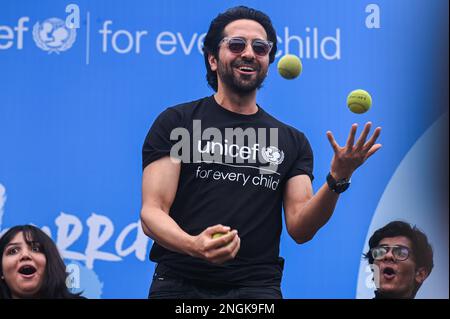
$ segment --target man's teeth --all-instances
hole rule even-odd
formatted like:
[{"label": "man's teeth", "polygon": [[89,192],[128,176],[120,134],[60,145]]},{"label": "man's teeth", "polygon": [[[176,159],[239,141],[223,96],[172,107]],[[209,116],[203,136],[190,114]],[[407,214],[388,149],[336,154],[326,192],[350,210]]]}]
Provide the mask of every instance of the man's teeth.
[{"label": "man's teeth", "polygon": [[253,68],[249,67],[239,67],[239,70],[247,72],[253,72],[254,70]]}]

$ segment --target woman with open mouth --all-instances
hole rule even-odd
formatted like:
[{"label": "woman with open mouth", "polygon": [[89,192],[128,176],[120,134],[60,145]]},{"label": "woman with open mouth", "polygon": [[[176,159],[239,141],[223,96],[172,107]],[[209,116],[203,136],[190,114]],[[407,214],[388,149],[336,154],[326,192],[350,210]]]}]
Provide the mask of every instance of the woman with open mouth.
[{"label": "woman with open mouth", "polygon": [[66,267],[60,255],[56,246],[50,237],[38,228],[30,225],[23,225],[10,228],[0,239],[0,299],[43,298],[80,298],[79,294],[72,294],[68,289],[66,285]]}]

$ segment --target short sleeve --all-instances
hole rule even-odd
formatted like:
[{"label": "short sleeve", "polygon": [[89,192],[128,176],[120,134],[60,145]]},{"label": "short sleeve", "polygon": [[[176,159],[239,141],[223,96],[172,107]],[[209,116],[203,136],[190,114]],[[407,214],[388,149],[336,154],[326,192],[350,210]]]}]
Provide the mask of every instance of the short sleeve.
[{"label": "short sleeve", "polygon": [[150,129],[145,139],[142,149],[142,170],[151,163],[161,158],[169,155],[172,147],[176,141],[171,141],[170,136],[172,130],[179,127],[183,127],[183,119],[181,112],[178,111],[171,108],[168,108],[157,117]]},{"label": "short sleeve", "polygon": [[302,175],[307,174],[310,178],[312,182],[314,178],[313,173],[313,152],[309,142],[305,135],[302,133],[298,132],[297,139],[296,147],[298,150],[297,156],[295,161],[287,175],[287,179],[298,175]]}]

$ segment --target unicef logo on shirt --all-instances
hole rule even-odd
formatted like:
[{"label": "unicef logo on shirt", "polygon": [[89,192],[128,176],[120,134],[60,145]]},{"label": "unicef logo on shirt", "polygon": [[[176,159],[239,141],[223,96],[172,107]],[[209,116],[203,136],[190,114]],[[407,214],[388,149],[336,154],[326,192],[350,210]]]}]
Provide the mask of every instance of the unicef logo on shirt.
[{"label": "unicef logo on shirt", "polygon": [[268,146],[270,147],[263,147],[261,151],[263,159],[265,160],[271,164],[276,165],[277,165],[281,164],[284,159],[284,152],[273,146]]},{"label": "unicef logo on shirt", "polygon": [[58,18],[49,18],[41,24],[38,22],[34,25],[33,30],[33,38],[37,46],[43,50],[50,53],[55,52],[58,54],[71,48],[76,38],[76,29],[67,27],[64,21]]}]

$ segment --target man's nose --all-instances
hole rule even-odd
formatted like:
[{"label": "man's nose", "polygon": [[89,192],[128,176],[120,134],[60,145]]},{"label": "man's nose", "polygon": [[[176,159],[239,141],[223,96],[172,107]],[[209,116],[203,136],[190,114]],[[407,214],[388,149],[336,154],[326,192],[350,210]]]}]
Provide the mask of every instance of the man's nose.
[{"label": "man's nose", "polygon": [[252,60],[255,59],[255,54],[254,52],[251,44],[247,43],[247,44],[244,50],[241,54],[241,57],[248,60]]},{"label": "man's nose", "polygon": [[383,259],[386,260],[396,261],[395,260],[395,258],[392,252],[392,249],[389,249],[387,253],[385,255]]}]

